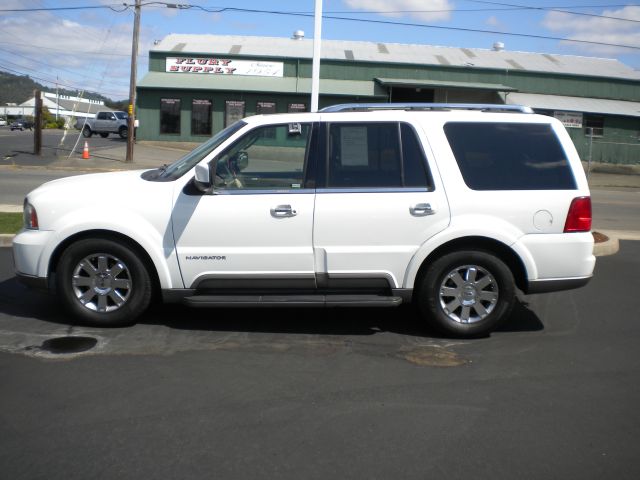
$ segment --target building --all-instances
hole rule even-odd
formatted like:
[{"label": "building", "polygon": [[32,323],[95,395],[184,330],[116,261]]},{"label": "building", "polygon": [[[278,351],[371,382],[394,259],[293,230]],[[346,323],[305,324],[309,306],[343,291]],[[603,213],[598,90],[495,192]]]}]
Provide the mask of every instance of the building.
[{"label": "building", "polygon": [[[348,102],[432,102],[520,104],[531,106],[538,112],[555,116],[565,124],[582,158],[600,162],[637,163],[640,159],[640,73],[614,59],[509,51],[499,42],[490,49],[476,49],[400,44],[322,40],[319,107]],[[309,110],[310,102],[313,40],[304,38],[302,32],[296,32],[292,38],[171,34],[159,42],[149,51],[149,73],[137,84],[137,116],[140,121],[138,139],[200,142],[237,119],[247,115]]]},{"label": "building", "polygon": [[[42,97],[43,104],[54,117],[62,117],[69,125],[73,125],[74,121],[80,118],[94,118],[97,111],[112,111],[112,109],[106,107],[102,101],[87,99],[73,96],[59,95],[49,92],[43,92]],[[0,107],[0,114],[4,117],[10,116],[15,117],[19,117],[34,116],[35,100],[35,96],[18,105],[11,105]]]}]

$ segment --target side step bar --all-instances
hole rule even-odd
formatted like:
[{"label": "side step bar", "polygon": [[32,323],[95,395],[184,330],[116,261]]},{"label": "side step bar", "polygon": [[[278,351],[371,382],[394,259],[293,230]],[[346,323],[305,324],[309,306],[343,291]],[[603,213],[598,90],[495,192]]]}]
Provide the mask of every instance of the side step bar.
[{"label": "side step bar", "polygon": [[402,298],[398,296],[364,295],[326,295],[320,294],[318,295],[197,295],[184,298],[183,302],[190,307],[224,307],[228,308],[239,307],[275,307],[280,308],[295,307],[396,307],[402,303]]}]

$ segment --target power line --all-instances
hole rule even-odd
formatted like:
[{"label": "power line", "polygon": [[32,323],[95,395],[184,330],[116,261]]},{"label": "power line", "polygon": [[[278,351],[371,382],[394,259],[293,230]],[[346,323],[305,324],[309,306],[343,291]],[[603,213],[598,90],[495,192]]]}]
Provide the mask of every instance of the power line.
[{"label": "power line", "polygon": [[[563,9],[565,8],[576,8],[574,7],[536,7],[490,1],[478,0],[466,0],[474,3],[478,3],[494,5],[498,5],[506,7],[510,7],[519,9],[548,11],[576,15],[621,21],[636,23],[640,23],[640,20],[636,20],[627,18],[602,15],[583,12],[575,12]],[[624,5],[624,7],[629,6],[639,6],[637,5]],[[605,6],[610,8],[613,6]]]},{"label": "power line", "polygon": [[[30,78],[38,80],[49,84],[56,83],[62,87],[66,87],[72,90],[79,91],[87,91],[90,93],[97,95],[104,95],[106,94],[115,96],[119,96],[120,94],[112,92],[108,92],[100,93],[84,89],[77,86],[72,85],[59,82],[60,81],[56,82],[56,80],[51,80],[34,75],[29,74],[23,71],[17,70],[13,68],[9,67],[2,63],[0,63],[0,67],[4,70],[15,74],[28,76]],[[18,65],[21,68],[26,68],[26,67]],[[3,61],[13,64],[13,62]]]},{"label": "power line", "polygon": [[116,5],[120,5],[122,9],[118,9],[108,5],[89,6],[65,7],[48,7],[34,8],[12,9],[0,9],[0,12],[28,12],[51,11],[79,10],[98,9],[109,9],[117,13],[121,13],[129,9],[131,7],[125,3],[121,4],[113,4]]},{"label": "power line", "polygon": [[[602,46],[640,50],[640,46],[634,46],[586,40],[558,37],[490,30],[447,26],[417,23],[355,18],[330,15],[323,15],[324,19],[378,24],[382,25],[405,26],[419,28],[423,28],[497,35],[539,39]],[[179,10],[197,9],[210,13],[234,12],[266,14],[291,16],[306,17],[313,17],[313,14],[267,10],[250,9],[233,7],[207,8],[197,5],[181,4]],[[150,2],[142,5],[157,4],[164,4],[164,2]]]}]

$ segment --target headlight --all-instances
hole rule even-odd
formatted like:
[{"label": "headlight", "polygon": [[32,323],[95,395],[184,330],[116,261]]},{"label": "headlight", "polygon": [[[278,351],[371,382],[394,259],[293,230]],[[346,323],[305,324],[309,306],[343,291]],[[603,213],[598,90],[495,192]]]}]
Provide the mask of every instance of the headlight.
[{"label": "headlight", "polygon": [[39,229],[37,213],[34,207],[25,198],[23,209],[23,216],[24,226],[26,229],[30,229],[35,230]]}]

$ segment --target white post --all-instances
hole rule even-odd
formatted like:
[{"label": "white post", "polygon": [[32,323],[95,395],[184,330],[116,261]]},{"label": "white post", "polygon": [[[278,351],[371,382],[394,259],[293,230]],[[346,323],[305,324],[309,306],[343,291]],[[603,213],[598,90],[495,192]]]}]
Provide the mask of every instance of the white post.
[{"label": "white post", "polygon": [[315,0],[315,13],[314,17],[315,21],[314,29],[313,52],[312,75],[311,106],[311,112],[318,112],[319,81],[320,65],[321,43],[322,11],[322,0]]}]

